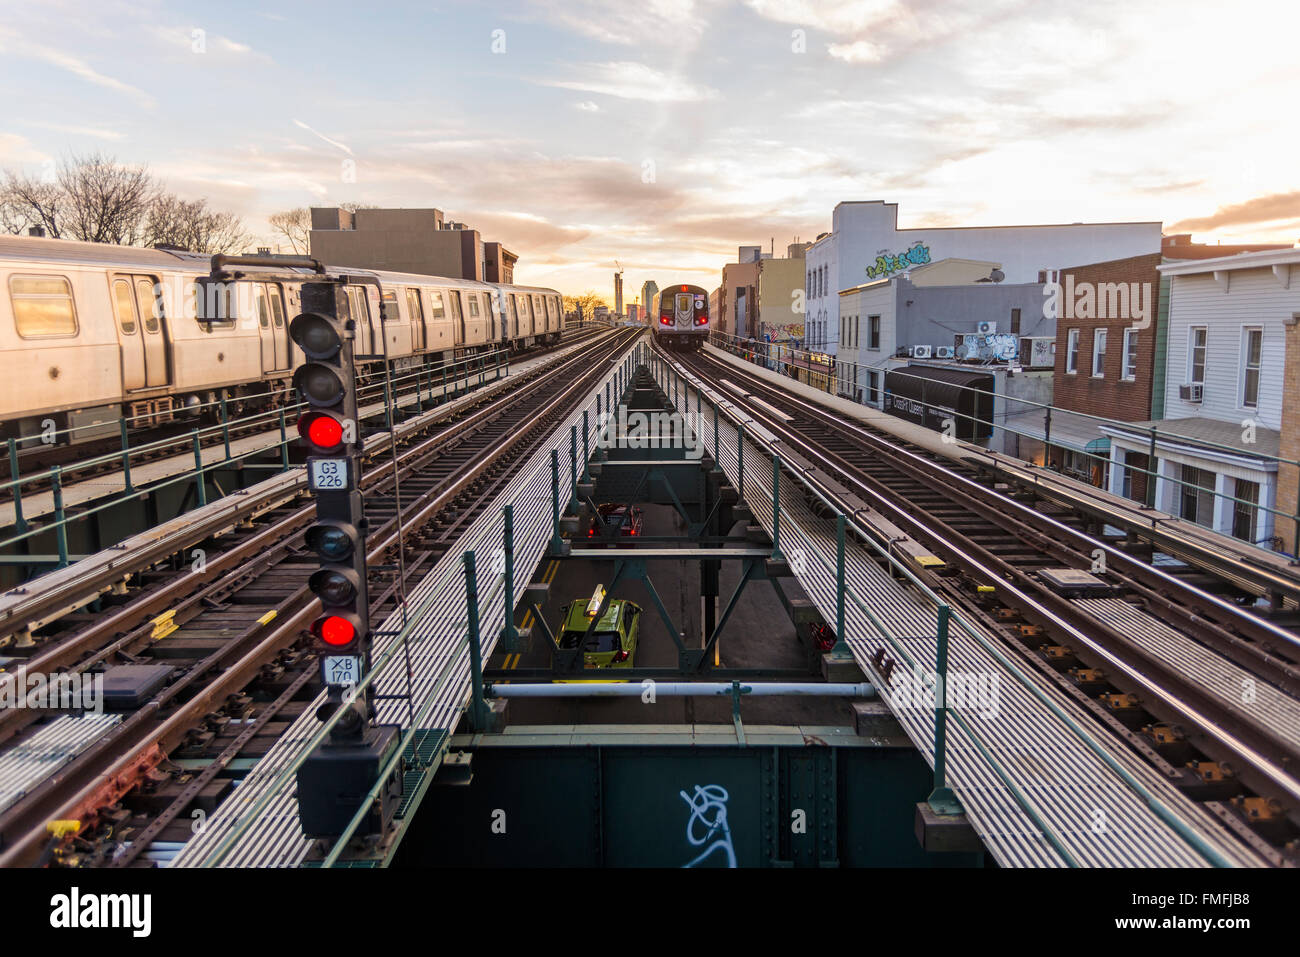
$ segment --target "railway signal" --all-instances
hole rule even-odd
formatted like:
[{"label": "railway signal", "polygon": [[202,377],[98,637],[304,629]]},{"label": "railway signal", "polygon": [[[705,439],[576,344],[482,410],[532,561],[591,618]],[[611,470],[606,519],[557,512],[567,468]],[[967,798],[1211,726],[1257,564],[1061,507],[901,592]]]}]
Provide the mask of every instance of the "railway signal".
[{"label": "railway signal", "polygon": [[[318,715],[323,722],[345,709],[326,740],[298,770],[299,817],[305,834],[314,838],[338,835],[346,829],[398,743],[396,727],[375,727],[370,689],[355,691],[371,667],[366,558],[366,523],[359,486],[361,454],[353,347],[355,327],[342,281],[305,282],[301,288],[302,313],[290,323],[290,335],[306,359],[294,373],[294,387],[307,406],[297,425],[307,449],[308,487],[315,493],[317,521],[304,536],[320,567],[309,577],[308,588],[320,601],[322,610],[311,626],[328,696]],[[382,791],[382,796],[357,833],[374,833],[386,827],[401,789],[399,773]]]}]

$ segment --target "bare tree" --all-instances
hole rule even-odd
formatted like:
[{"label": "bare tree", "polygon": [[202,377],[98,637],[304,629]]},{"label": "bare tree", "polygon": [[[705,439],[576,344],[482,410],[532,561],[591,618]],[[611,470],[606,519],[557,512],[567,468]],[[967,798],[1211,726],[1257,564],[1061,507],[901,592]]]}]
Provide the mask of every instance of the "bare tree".
[{"label": "bare tree", "polygon": [[58,174],[58,185],[67,201],[66,224],[60,228],[59,235],[91,242],[131,245],[139,243],[143,237],[149,207],[160,191],[157,183],[144,166],[130,166],[96,153],[83,157],[73,156],[61,165]]},{"label": "bare tree", "polygon": [[268,221],[273,231],[286,239],[295,253],[306,255],[309,251],[309,238],[311,226],[310,211],[304,206],[271,214]]},{"label": "bare tree", "polygon": [[52,238],[61,238],[67,207],[67,198],[57,181],[49,182],[9,170],[4,173],[4,184],[0,189],[0,224],[6,232],[21,233],[34,226],[42,227],[46,235]]},{"label": "bare tree", "polygon": [[239,251],[248,244],[249,238],[240,219],[232,213],[209,210],[206,200],[185,200],[173,194],[161,192],[150,205],[143,232],[144,242],[151,246],[168,245],[194,252],[209,253]]},{"label": "bare tree", "polygon": [[580,319],[591,319],[597,306],[607,306],[606,299],[593,290],[587,290],[579,295],[563,297],[563,303],[566,311],[577,311]]}]

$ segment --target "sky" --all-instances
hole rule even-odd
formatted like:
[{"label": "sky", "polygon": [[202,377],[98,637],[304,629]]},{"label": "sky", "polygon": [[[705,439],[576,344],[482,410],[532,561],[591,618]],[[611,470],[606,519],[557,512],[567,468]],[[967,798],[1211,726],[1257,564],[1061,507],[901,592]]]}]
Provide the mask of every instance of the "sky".
[{"label": "sky", "polygon": [[829,230],[832,208],[842,200],[898,202],[900,227],[1156,220],[1205,242],[1300,240],[1300,132],[1294,91],[1300,87],[1300,2],[1265,0],[1234,8],[1201,0],[947,0],[613,0],[521,2],[155,2],[151,0],[0,0],[1,167],[35,173],[69,155],[97,152],[147,166],[174,191],[236,213],[262,242],[273,241],[265,218],[278,209],[352,201],[388,207],[437,207],[520,255],[515,281],[612,296],[612,272],[621,263],[629,302],[647,279],[715,285],[740,244],[785,245]]}]

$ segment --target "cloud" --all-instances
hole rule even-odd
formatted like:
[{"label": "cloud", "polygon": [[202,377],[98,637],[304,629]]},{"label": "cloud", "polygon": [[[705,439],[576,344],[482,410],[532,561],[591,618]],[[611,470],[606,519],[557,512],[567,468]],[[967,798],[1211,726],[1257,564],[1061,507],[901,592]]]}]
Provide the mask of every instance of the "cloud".
[{"label": "cloud", "polygon": [[1258,197],[1241,203],[1219,207],[1212,215],[1182,220],[1167,227],[1169,232],[1200,232],[1232,227],[1259,225],[1292,219],[1300,215],[1300,190],[1286,193],[1277,193]]},{"label": "cloud", "polygon": [[878,63],[884,58],[884,51],[879,45],[865,40],[858,40],[848,44],[829,44],[827,49],[831,56],[849,63]]},{"label": "cloud", "polygon": [[125,138],[125,132],[99,127],[81,126],[37,121],[33,121],[31,125],[76,136],[92,137],[109,140],[120,140]]},{"label": "cloud", "polygon": [[641,0],[611,3],[606,0],[553,0],[534,4],[540,17],[578,34],[604,43],[626,46],[640,46],[646,43],[680,45],[684,43],[694,44],[701,39],[708,24],[702,9],[704,5],[693,0]]},{"label": "cloud", "polygon": [[592,101],[581,101],[574,104],[575,108],[581,111],[588,112],[598,112],[600,109],[599,105]]},{"label": "cloud", "polygon": [[543,85],[593,93],[599,93],[626,99],[656,102],[689,102],[713,99],[719,96],[718,91],[705,87],[696,86],[680,75],[667,74],[645,64],[627,61],[578,64],[579,69],[587,76],[566,80],[549,79],[533,81]]},{"label": "cloud", "polygon": [[293,123],[299,127],[311,133],[328,144],[346,153],[350,156],[354,155],[352,149],[340,142],[325,136],[298,119],[294,119]]},{"label": "cloud", "polygon": [[0,28],[0,47],[14,56],[37,59],[70,73],[90,83],[128,96],[144,108],[151,109],[157,104],[154,98],[145,91],[97,71],[85,61],[70,54],[31,41],[7,29]]}]

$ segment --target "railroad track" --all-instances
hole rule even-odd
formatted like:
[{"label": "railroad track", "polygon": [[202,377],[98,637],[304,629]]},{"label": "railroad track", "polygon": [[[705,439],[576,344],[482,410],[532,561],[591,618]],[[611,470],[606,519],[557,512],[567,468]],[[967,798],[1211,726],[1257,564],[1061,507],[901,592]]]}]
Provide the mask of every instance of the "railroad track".
[{"label": "railroad track", "polygon": [[[288,390],[279,390],[269,409],[242,416],[242,407],[251,397],[231,398],[228,408],[228,433],[223,431],[219,412],[209,411],[188,421],[178,420],[170,424],[129,430],[128,435],[134,469],[154,461],[192,452],[192,444],[185,440],[196,427],[200,430],[200,448],[207,449],[259,434],[278,438],[277,412],[282,409],[292,416],[298,407],[286,399]],[[23,496],[50,490],[52,482],[47,472],[56,465],[63,469],[62,480],[66,484],[120,473],[121,436],[66,445],[40,446],[19,450],[19,474],[27,479],[22,486]],[[360,403],[374,410],[363,422],[363,436],[383,430],[383,403],[385,384],[382,375],[371,372],[359,384]],[[395,407],[412,400],[423,381],[437,385],[442,365],[422,370],[428,380],[412,381],[409,371],[397,377]],[[536,347],[511,357],[513,362],[529,359],[573,344],[587,334],[585,330],[564,335],[554,346]],[[9,460],[0,456],[0,483],[11,479]],[[12,502],[12,490],[0,488],[0,503]],[[461,375],[472,378],[479,371],[468,368]],[[379,419],[379,426],[367,425]]]},{"label": "railroad track", "polygon": [[[917,570],[933,588],[993,632],[1116,738],[1122,740],[1188,796],[1201,802],[1254,850],[1277,866],[1300,861],[1300,708],[1296,634],[1206,589],[1201,574],[1175,575],[1121,549],[1118,541],[1098,536],[1090,521],[1058,503],[1035,501],[1011,488],[991,486],[981,469],[947,459],[775,387],[761,377],[703,354],[677,361],[701,379],[712,383],[780,440],[782,458],[795,471],[825,476],[851,493],[845,511],[874,510],[944,561],[943,570]],[[1042,573],[1050,568],[1100,573],[1093,597],[1067,597]],[[1158,642],[1150,639],[1151,618],[1160,630]],[[1237,683],[1250,681],[1249,694]]]},{"label": "railroad track", "polygon": [[[313,520],[314,507],[307,505],[274,513],[271,522],[198,572],[180,572],[161,588],[174,603],[164,619],[154,614],[159,595],[143,596],[106,619],[69,632],[28,660],[28,670],[83,672],[116,663],[164,663],[172,668],[168,683],[57,772],[33,783],[27,795],[0,813],[0,865],[43,862],[123,866],[137,862],[159,835],[182,836],[193,822],[181,814],[197,803],[200,811],[222,798],[232,783],[220,773],[235,760],[262,752],[320,691],[315,662],[303,632],[319,608],[305,585],[316,559],[304,551],[300,537]],[[633,330],[582,346],[550,368],[461,410],[430,437],[408,438],[398,457],[370,465],[364,476],[372,625],[399,609],[407,586],[417,582],[448,549],[584,391],[637,333]],[[0,733],[9,748],[20,746],[39,711],[19,709],[0,714]],[[79,821],[77,833],[51,839],[44,826],[52,819]]]}]

